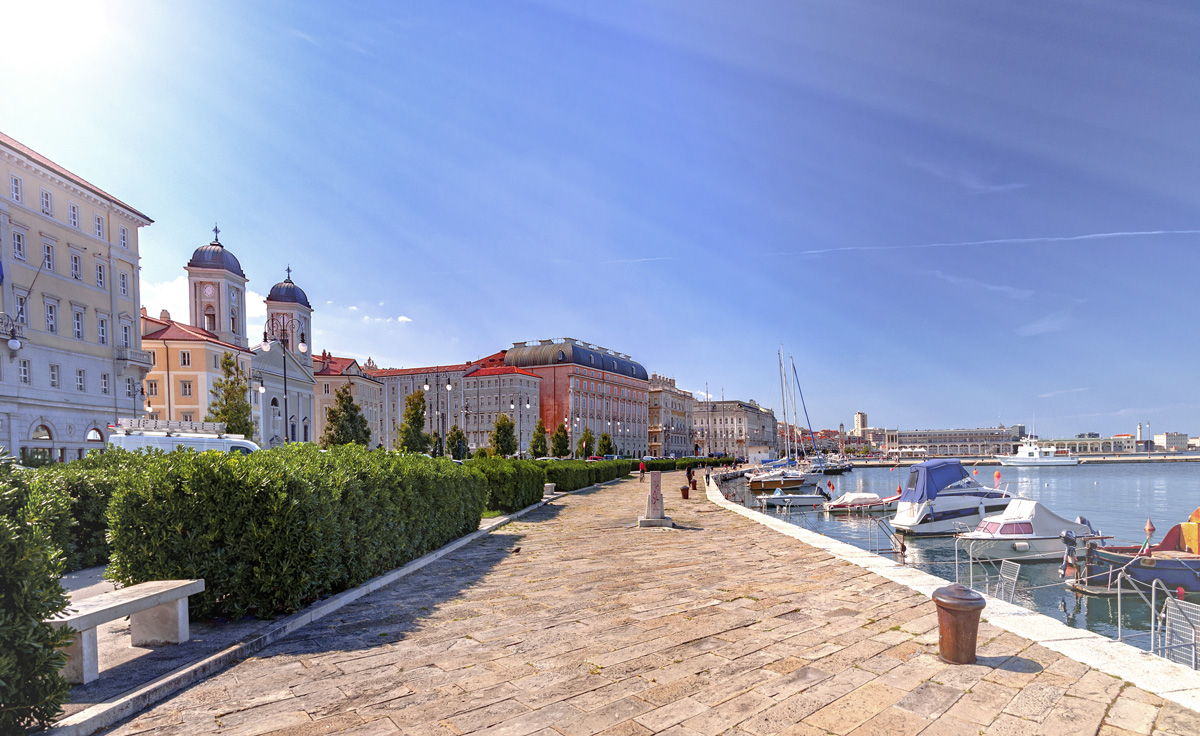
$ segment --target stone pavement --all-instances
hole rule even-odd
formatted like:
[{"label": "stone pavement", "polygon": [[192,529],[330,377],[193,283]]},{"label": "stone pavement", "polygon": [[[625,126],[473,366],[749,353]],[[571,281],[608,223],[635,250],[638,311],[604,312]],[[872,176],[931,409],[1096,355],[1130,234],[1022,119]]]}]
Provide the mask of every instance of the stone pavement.
[{"label": "stone pavement", "polygon": [[[379,734],[536,736],[787,734],[1200,734],[1200,715],[985,623],[976,666],[945,666],[936,658],[936,614],[925,596],[711,504],[694,492],[689,502],[666,490],[667,512],[683,529],[636,529],[647,486],[631,480],[565,497],[306,628],[114,729],[112,734]],[[664,476],[664,489],[679,488],[682,472]]]}]

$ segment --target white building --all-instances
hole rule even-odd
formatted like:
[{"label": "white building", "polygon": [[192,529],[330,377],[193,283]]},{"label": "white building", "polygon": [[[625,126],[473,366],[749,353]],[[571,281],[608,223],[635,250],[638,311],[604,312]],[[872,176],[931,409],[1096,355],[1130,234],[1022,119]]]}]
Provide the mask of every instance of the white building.
[{"label": "white building", "polygon": [[273,286],[264,302],[268,316],[263,328],[262,342],[253,348],[252,394],[259,393],[257,403],[252,402],[255,421],[258,425],[263,447],[274,447],[287,442],[315,442],[314,395],[315,383],[311,342],[311,322],[312,308],[304,291],[291,280],[289,267],[287,278]]},{"label": "white building", "polygon": [[777,424],[773,410],[759,405],[753,400],[716,400],[696,402],[693,411],[696,443],[701,446],[701,454],[721,454],[745,457],[756,456],[775,457],[778,451]]},{"label": "white building", "polygon": [[1188,435],[1185,433],[1173,432],[1165,432],[1154,435],[1155,450],[1164,451],[1186,451],[1188,448]]},{"label": "white building", "polygon": [[649,384],[648,439],[649,454],[653,456],[676,458],[692,456],[696,450],[693,441],[693,410],[695,399],[691,393],[677,388],[675,380],[651,373]]}]

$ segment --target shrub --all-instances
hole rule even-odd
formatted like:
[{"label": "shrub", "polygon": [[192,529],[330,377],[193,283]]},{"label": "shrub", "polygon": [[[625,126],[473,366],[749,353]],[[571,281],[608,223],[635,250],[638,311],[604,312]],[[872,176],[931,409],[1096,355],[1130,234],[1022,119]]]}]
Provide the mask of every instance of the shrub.
[{"label": "shrub", "polygon": [[324,453],[308,443],[243,455],[183,451],[142,456],[138,472],[124,474],[109,508],[111,558],[108,575],[124,585],[155,579],[204,578],[207,590],[190,598],[191,613],[201,619],[217,615],[239,618],[249,613],[263,618],[296,610],[312,600],[358,585],[478,528],[488,488],[483,473],[447,461],[366,448],[356,444],[337,446]]},{"label": "shrub", "polygon": [[488,492],[487,509],[509,512],[521,509],[537,502],[542,498],[547,476],[545,471],[538,463],[530,461],[510,460],[494,457],[469,461],[469,466],[482,472],[488,481]]},{"label": "shrub", "polygon": [[558,491],[571,491],[624,476],[630,471],[634,464],[632,460],[617,460],[588,462],[580,460],[553,460],[538,463],[545,469],[547,481],[555,483]]},{"label": "shrub", "polygon": [[136,472],[134,464],[140,462],[138,454],[118,449],[101,454],[96,454],[68,463],[45,466],[28,475],[30,485],[41,494],[61,496],[69,500],[69,515],[53,529],[55,544],[64,552],[66,572],[105,564],[108,560],[107,523],[106,513],[108,505],[121,477],[127,472]]},{"label": "shrub", "polygon": [[53,539],[69,517],[69,499],[63,495],[29,487],[24,480],[25,471],[13,471],[6,465],[0,472],[0,595],[0,733],[22,733],[26,727],[47,723],[57,714],[69,691],[69,686],[59,673],[66,656],[59,648],[70,642],[71,630],[53,628],[42,621],[66,609],[68,598],[58,581],[63,567],[63,554]]}]

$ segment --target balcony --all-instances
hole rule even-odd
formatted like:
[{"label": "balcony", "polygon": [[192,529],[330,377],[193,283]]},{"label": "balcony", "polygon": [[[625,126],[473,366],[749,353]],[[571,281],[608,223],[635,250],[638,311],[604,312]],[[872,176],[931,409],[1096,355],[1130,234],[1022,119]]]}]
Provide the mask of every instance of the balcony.
[{"label": "balcony", "polygon": [[123,361],[149,369],[153,365],[150,351],[121,347],[116,349],[116,354],[117,360]]}]

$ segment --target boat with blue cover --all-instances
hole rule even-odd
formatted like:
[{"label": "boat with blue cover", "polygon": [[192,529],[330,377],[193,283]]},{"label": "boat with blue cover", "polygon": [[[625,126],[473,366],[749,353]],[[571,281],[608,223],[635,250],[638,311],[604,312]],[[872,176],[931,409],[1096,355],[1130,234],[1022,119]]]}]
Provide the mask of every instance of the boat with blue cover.
[{"label": "boat with blue cover", "polygon": [[985,516],[1003,511],[1014,497],[1000,488],[987,488],[974,479],[958,459],[935,459],[911,466],[907,485],[901,493],[892,525],[899,532],[916,535],[949,535],[975,527]]}]

